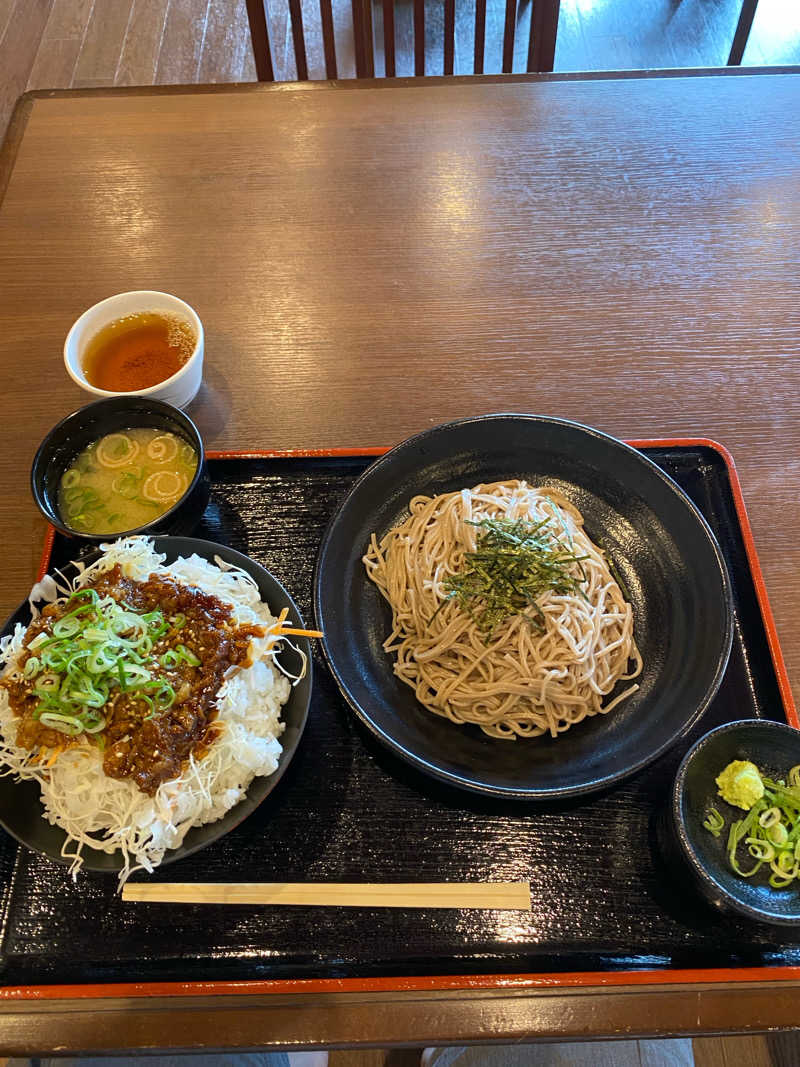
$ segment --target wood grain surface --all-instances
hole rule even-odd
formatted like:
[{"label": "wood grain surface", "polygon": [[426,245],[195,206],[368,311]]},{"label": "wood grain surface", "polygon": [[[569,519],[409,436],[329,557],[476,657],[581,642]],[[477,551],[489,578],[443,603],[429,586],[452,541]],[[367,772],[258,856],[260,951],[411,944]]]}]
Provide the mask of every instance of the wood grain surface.
[{"label": "wood grain surface", "polygon": [[[205,385],[190,410],[210,448],[266,448],[389,445],[414,432],[458,416],[500,410],[540,412],[577,419],[622,437],[711,436],[726,444],[736,457],[796,697],[800,675],[800,550],[792,521],[800,488],[800,135],[794,118],[800,104],[800,73],[581,79],[547,78],[400,84],[36,95],[27,101],[28,114],[0,213],[0,359],[5,372],[6,417],[0,424],[0,607],[9,612],[31,587],[44,531],[27,489],[35,446],[53,423],[88,399],[67,378],[60,358],[64,335],[83,308],[112,293],[141,287],[171,291],[194,305],[207,328]],[[559,996],[550,1016],[539,994],[518,1000],[502,1019],[501,1000],[443,1008],[342,1003],[306,1038],[300,1024],[323,1018],[312,1007],[286,1018],[271,1041],[342,1041],[348,1019],[361,1019],[360,1040],[422,1041],[462,1032],[476,1040],[558,1034],[707,1032],[792,1025],[795,998],[756,988],[704,992],[674,988],[648,993]],[[80,1013],[48,1014],[48,1033],[81,1043]],[[257,1044],[266,1039],[265,1023],[252,1012],[240,1035]],[[32,1015],[18,1006],[4,1014],[10,1032],[23,1033]]]},{"label": "wood grain surface", "polygon": [[188,883],[130,884],[123,887],[122,899],[131,902],[190,903],[203,904],[283,906],[287,905],[352,907],[443,908],[469,908],[530,911],[531,905],[530,885],[526,882],[455,883],[450,881],[438,883],[324,883],[313,881],[305,883]]},{"label": "wood grain surface", "polygon": [[0,538],[10,550],[0,582],[1,607],[9,610],[28,589],[43,531],[26,485],[34,447],[52,423],[87,399],[62,371],[61,346],[69,325],[85,307],[113,292],[146,287],[175,292],[196,307],[207,329],[207,382],[192,411],[211,447],[388,445],[439,421],[492,410],[532,411],[574,418],[623,437],[709,435],[729,446],[738,464],[791,676],[800,668],[800,621],[793,607],[800,591],[800,548],[792,524],[775,520],[793,512],[800,484],[800,279],[800,144],[791,116],[800,102],[800,75],[436,84],[344,90],[297,86],[212,93],[61,95],[35,98],[0,216],[0,345],[10,417],[0,427]]}]

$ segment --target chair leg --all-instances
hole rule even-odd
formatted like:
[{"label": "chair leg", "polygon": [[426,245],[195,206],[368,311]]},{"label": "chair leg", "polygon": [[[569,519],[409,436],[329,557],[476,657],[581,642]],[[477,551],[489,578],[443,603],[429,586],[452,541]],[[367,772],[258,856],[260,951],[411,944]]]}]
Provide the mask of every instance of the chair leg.
[{"label": "chair leg", "polygon": [[374,57],[372,35],[371,0],[351,0],[351,5],[353,24],[356,78],[374,78]]},{"label": "chair leg", "polygon": [[560,6],[560,0],[533,0],[532,6],[527,68],[528,73],[553,71]]},{"label": "chair leg", "polygon": [[365,78],[374,78],[375,74],[374,63],[374,34],[372,4],[372,0],[361,0],[362,12],[361,22],[363,35],[363,48],[365,67]]},{"label": "chair leg", "polygon": [[758,0],[743,0],[742,6],[733,41],[727,65],[740,65],[742,60],[754,19]]},{"label": "chair leg", "polygon": [[259,81],[274,81],[274,76],[268,28],[264,4],[264,0],[246,0],[246,6],[250,30],[251,44],[255,62],[257,77]]},{"label": "chair leg", "polygon": [[289,0],[289,11],[297,77],[298,81],[308,81],[308,71],[303,22],[303,17],[301,0]]}]

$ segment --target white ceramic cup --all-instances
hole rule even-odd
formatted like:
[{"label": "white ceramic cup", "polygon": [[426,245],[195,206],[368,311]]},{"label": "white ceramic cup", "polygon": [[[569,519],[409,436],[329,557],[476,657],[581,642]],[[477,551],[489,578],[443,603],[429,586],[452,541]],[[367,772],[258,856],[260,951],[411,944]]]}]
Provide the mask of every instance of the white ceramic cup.
[{"label": "white ceramic cup", "polygon": [[[204,349],[204,333],[202,323],[192,307],[175,296],[157,291],[133,291],[112,296],[92,306],[78,318],[67,335],[64,347],[64,361],[68,373],[75,383],[87,392],[100,398],[122,395],[136,395],[153,397],[183,409],[195,398],[201,384]],[[182,317],[192,325],[196,336],[196,343],[191,356],[177,372],[162,382],[148,388],[124,392],[112,392],[95,387],[86,380],[82,365],[82,359],[88,343],[109,323],[125,316],[146,311],[169,312]]]}]

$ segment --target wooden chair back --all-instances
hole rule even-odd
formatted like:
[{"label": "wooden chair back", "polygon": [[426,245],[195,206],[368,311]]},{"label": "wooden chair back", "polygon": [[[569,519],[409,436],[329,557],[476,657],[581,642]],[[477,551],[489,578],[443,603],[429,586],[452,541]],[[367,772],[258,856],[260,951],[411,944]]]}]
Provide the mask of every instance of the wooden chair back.
[{"label": "wooden chair back", "polygon": [[[373,22],[373,3],[381,3],[383,19],[383,51],[386,77],[396,77],[395,0],[351,0],[356,78],[375,78],[375,32]],[[527,52],[527,72],[540,72],[553,70],[560,0],[529,0],[532,6]],[[264,0],[246,0],[258,80],[274,81],[273,55]],[[287,0],[296,70],[298,80],[307,80],[309,76],[302,5],[302,0]],[[318,0],[326,74],[327,79],[337,79],[338,75],[333,0]],[[426,75],[425,24],[425,0],[413,0],[414,75]],[[512,73],[517,26],[518,0],[505,0],[502,73]],[[456,0],[442,0],[444,11],[443,74],[454,74],[455,55]],[[487,0],[475,0],[473,74],[484,74]]]}]

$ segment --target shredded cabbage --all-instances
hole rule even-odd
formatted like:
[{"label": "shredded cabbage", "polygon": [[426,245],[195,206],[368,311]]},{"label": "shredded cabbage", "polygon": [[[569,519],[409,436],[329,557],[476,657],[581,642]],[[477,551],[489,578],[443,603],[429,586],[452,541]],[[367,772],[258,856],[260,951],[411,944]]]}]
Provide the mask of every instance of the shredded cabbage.
[{"label": "shredded cabbage", "polygon": [[[278,739],[285,728],[279,717],[292,686],[274,658],[281,645],[269,636],[251,640],[252,667],[230,669],[217,696],[217,720],[224,728],[200,761],[191,756],[178,778],[161,784],[153,798],[140,791],[129,779],[113,779],[103,774],[102,753],[84,737],[63,751],[52,764],[33,762],[34,754],[15,745],[16,721],[5,689],[0,687],[0,759],[16,777],[39,782],[45,819],[68,833],[61,855],[68,860],[74,878],[83,863],[82,850],[86,845],[108,853],[120,850],[124,864],[119,876],[120,888],[135,870],[153,871],[168,850],[180,846],[191,827],[216,821],[243,798],[253,778],[275,772],[282,749]],[[119,562],[125,576],[141,581],[156,573],[208,591],[232,606],[236,623],[273,626],[277,621],[260,597],[257,585],[247,573],[218,559],[215,565],[196,555],[165,565],[165,556],[154,551],[151,540],[137,536],[102,545],[103,555],[89,567],[81,567],[73,587],[80,588]],[[23,648],[25,628],[18,624],[13,633],[0,640],[0,665],[13,672]],[[41,581],[30,595],[50,602],[69,591],[52,579]]]}]

